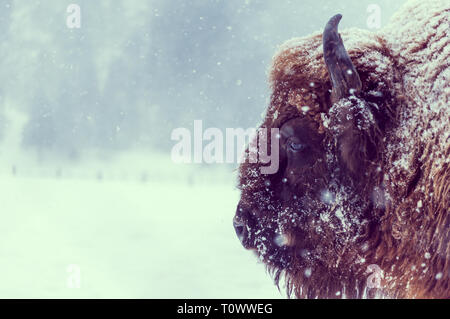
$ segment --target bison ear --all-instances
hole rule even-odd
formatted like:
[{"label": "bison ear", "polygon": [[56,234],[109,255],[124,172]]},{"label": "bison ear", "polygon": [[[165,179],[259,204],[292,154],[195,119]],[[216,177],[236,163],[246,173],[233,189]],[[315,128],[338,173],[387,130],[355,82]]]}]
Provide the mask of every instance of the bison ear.
[{"label": "bison ear", "polygon": [[363,177],[367,170],[368,166],[377,161],[378,154],[377,150],[381,139],[381,133],[370,109],[366,102],[356,97],[352,96],[341,100],[333,105],[329,112],[330,122],[330,128],[336,145],[339,161],[349,172],[353,176]]}]

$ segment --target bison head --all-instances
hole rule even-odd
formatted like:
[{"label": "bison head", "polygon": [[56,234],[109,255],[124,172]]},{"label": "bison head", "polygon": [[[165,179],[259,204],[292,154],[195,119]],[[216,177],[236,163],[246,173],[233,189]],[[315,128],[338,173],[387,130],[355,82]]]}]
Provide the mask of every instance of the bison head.
[{"label": "bison head", "polygon": [[[262,127],[279,129],[277,136],[279,140],[279,168],[277,173],[266,175],[260,172],[261,164],[244,161],[239,169],[239,185],[241,196],[233,222],[238,237],[244,247],[254,251],[274,275],[277,282],[284,276],[289,294],[293,293],[298,297],[321,297],[358,296],[364,291],[366,264],[370,264],[370,248],[378,238],[378,226],[387,199],[383,191],[382,163],[380,156],[383,145],[383,134],[392,117],[392,112],[388,86],[380,79],[369,78],[372,70],[362,68],[358,71],[352,62],[337,30],[341,15],[335,15],[327,24],[322,38],[323,50],[320,54],[314,46],[320,35],[304,40],[301,50],[310,50],[315,52],[307,52],[318,66],[315,70],[290,49],[276,59],[272,77],[273,87],[272,100]],[[245,153],[248,160],[250,151]]]}]

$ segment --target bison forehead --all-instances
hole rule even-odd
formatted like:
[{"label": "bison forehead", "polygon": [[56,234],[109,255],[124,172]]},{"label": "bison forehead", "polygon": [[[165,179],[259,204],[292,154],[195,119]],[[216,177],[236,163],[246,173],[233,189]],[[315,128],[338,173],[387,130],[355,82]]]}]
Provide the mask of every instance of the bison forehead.
[{"label": "bison forehead", "polygon": [[[285,122],[296,117],[308,117],[319,124],[323,133],[324,127],[322,118],[331,106],[330,96],[331,85],[327,69],[323,60],[322,43],[322,35],[318,33],[311,36],[293,39],[281,46],[273,58],[269,74],[269,81],[272,91],[271,102],[264,119],[263,127],[279,127]],[[367,31],[354,29],[341,32],[350,57],[363,81],[363,89],[383,91],[387,89],[384,82],[392,79],[392,65],[387,62],[385,42],[378,36]]]},{"label": "bison forehead", "polygon": [[[328,79],[328,73],[323,59],[322,40],[322,33],[316,33],[310,36],[291,39],[279,47],[277,53],[273,56],[272,66],[270,70],[270,82],[272,86],[276,86],[279,81],[295,78],[306,83],[310,83],[316,81],[320,83],[323,79]],[[358,68],[358,63],[355,59],[360,58],[362,52],[378,51],[382,50],[382,45],[378,36],[366,30],[350,29],[339,32],[340,33],[350,56]]]}]

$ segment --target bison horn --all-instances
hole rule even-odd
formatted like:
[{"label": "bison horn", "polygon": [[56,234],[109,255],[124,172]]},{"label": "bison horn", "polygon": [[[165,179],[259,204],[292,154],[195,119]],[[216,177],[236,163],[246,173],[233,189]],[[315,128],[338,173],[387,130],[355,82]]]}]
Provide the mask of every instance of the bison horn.
[{"label": "bison horn", "polygon": [[343,42],[338,32],[338,25],[342,17],[342,14],[337,14],[330,19],[325,27],[323,35],[323,45],[324,59],[332,81],[332,102],[334,103],[350,95],[360,92],[362,86],[360,78],[343,44]]}]

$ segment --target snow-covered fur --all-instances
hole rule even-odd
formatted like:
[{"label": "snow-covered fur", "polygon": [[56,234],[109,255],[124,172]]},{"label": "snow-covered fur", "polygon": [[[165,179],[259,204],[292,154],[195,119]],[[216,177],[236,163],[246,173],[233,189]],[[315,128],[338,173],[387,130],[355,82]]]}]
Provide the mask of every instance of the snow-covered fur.
[{"label": "snow-covered fur", "polygon": [[[401,298],[449,298],[450,254],[450,109],[449,105],[450,89],[450,2],[446,0],[411,0],[397,13],[387,27],[375,33],[356,29],[343,30],[340,34],[362,82],[362,93],[332,104],[330,98],[331,84],[323,56],[321,33],[289,41],[276,54],[270,71],[271,99],[261,128],[280,128],[291,119],[300,118],[305,128],[317,139],[311,147],[322,151],[312,166],[295,171],[295,181],[291,182],[289,167],[281,153],[280,169],[277,174],[263,175],[260,170],[262,164],[245,161],[239,168],[239,185],[241,197],[234,223],[242,226],[241,239],[246,248],[254,249],[278,282],[284,277],[289,295],[301,298],[353,298],[376,297]],[[380,279],[379,285],[373,285],[375,276]]]}]

